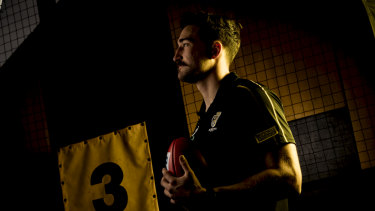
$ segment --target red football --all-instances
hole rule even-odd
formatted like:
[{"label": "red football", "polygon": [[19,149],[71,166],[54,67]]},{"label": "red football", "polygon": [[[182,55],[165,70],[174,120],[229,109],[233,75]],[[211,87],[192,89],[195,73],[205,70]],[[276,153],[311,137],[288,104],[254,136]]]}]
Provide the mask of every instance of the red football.
[{"label": "red football", "polygon": [[199,151],[194,148],[191,142],[191,141],[186,138],[182,137],[179,138],[175,139],[174,139],[170,145],[167,154],[167,161],[166,166],[167,170],[171,172],[174,175],[178,177],[182,176],[184,173],[184,171],[181,166],[179,160],[180,155],[184,155],[187,159],[188,162],[190,166],[194,171],[199,169],[194,169],[197,168],[201,168],[201,167],[206,165],[204,159],[199,152]]}]

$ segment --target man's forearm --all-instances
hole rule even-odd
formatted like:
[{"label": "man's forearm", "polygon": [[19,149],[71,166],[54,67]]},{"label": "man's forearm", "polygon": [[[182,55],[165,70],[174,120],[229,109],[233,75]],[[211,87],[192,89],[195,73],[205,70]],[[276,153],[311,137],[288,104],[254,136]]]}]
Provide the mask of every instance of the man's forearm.
[{"label": "man's forearm", "polygon": [[266,193],[268,197],[279,199],[284,198],[291,194],[299,194],[294,188],[295,179],[293,175],[288,174],[278,169],[266,169],[266,170],[247,178],[241,182],[231,185],[212,188],[216,195],[225,194],[233,194],[243,192],[247,192],[250,194],[260,196]]}]

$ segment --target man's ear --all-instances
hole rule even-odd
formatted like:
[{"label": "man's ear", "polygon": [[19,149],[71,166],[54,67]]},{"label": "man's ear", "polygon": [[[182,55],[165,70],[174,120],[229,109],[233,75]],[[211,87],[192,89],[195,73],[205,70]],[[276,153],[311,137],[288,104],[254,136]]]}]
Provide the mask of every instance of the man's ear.
[{"label": "man's ear", "polygon": [[214,41],[213,45],[212,46],[211,59],[216,59],[220,54],[223,48],[222,43],[218,41]]}]

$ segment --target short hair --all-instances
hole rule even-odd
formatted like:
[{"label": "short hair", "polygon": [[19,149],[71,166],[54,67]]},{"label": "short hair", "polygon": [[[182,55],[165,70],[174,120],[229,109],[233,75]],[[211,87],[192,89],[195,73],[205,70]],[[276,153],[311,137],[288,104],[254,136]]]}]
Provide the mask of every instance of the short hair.
[{"label": "short hair", "polygon": [[221,41],[223,45],[228,51],[229,62],[231,63],[234,59],[240,47],[241,40],[240,37],[240,31],[242,28],[241,24],[237,23],[235,20],[222,16],[204,13],[185,13],[181,18],[181,30],[188,25],[195,25],[199,27],[198,34],[202,40],[206,45],[208,50],[211,52],[211,47],[214,41],[217,40]]}]

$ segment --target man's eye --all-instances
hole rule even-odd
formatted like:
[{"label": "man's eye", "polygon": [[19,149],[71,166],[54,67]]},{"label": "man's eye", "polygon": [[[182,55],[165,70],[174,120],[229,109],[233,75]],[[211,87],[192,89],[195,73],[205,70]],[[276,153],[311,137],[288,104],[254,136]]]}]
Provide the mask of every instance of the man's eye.
[{"label": "man's eye", "polygon": [[189,46],[191,44],[187,43],[183,43],[182,46],[185,47]]}]

